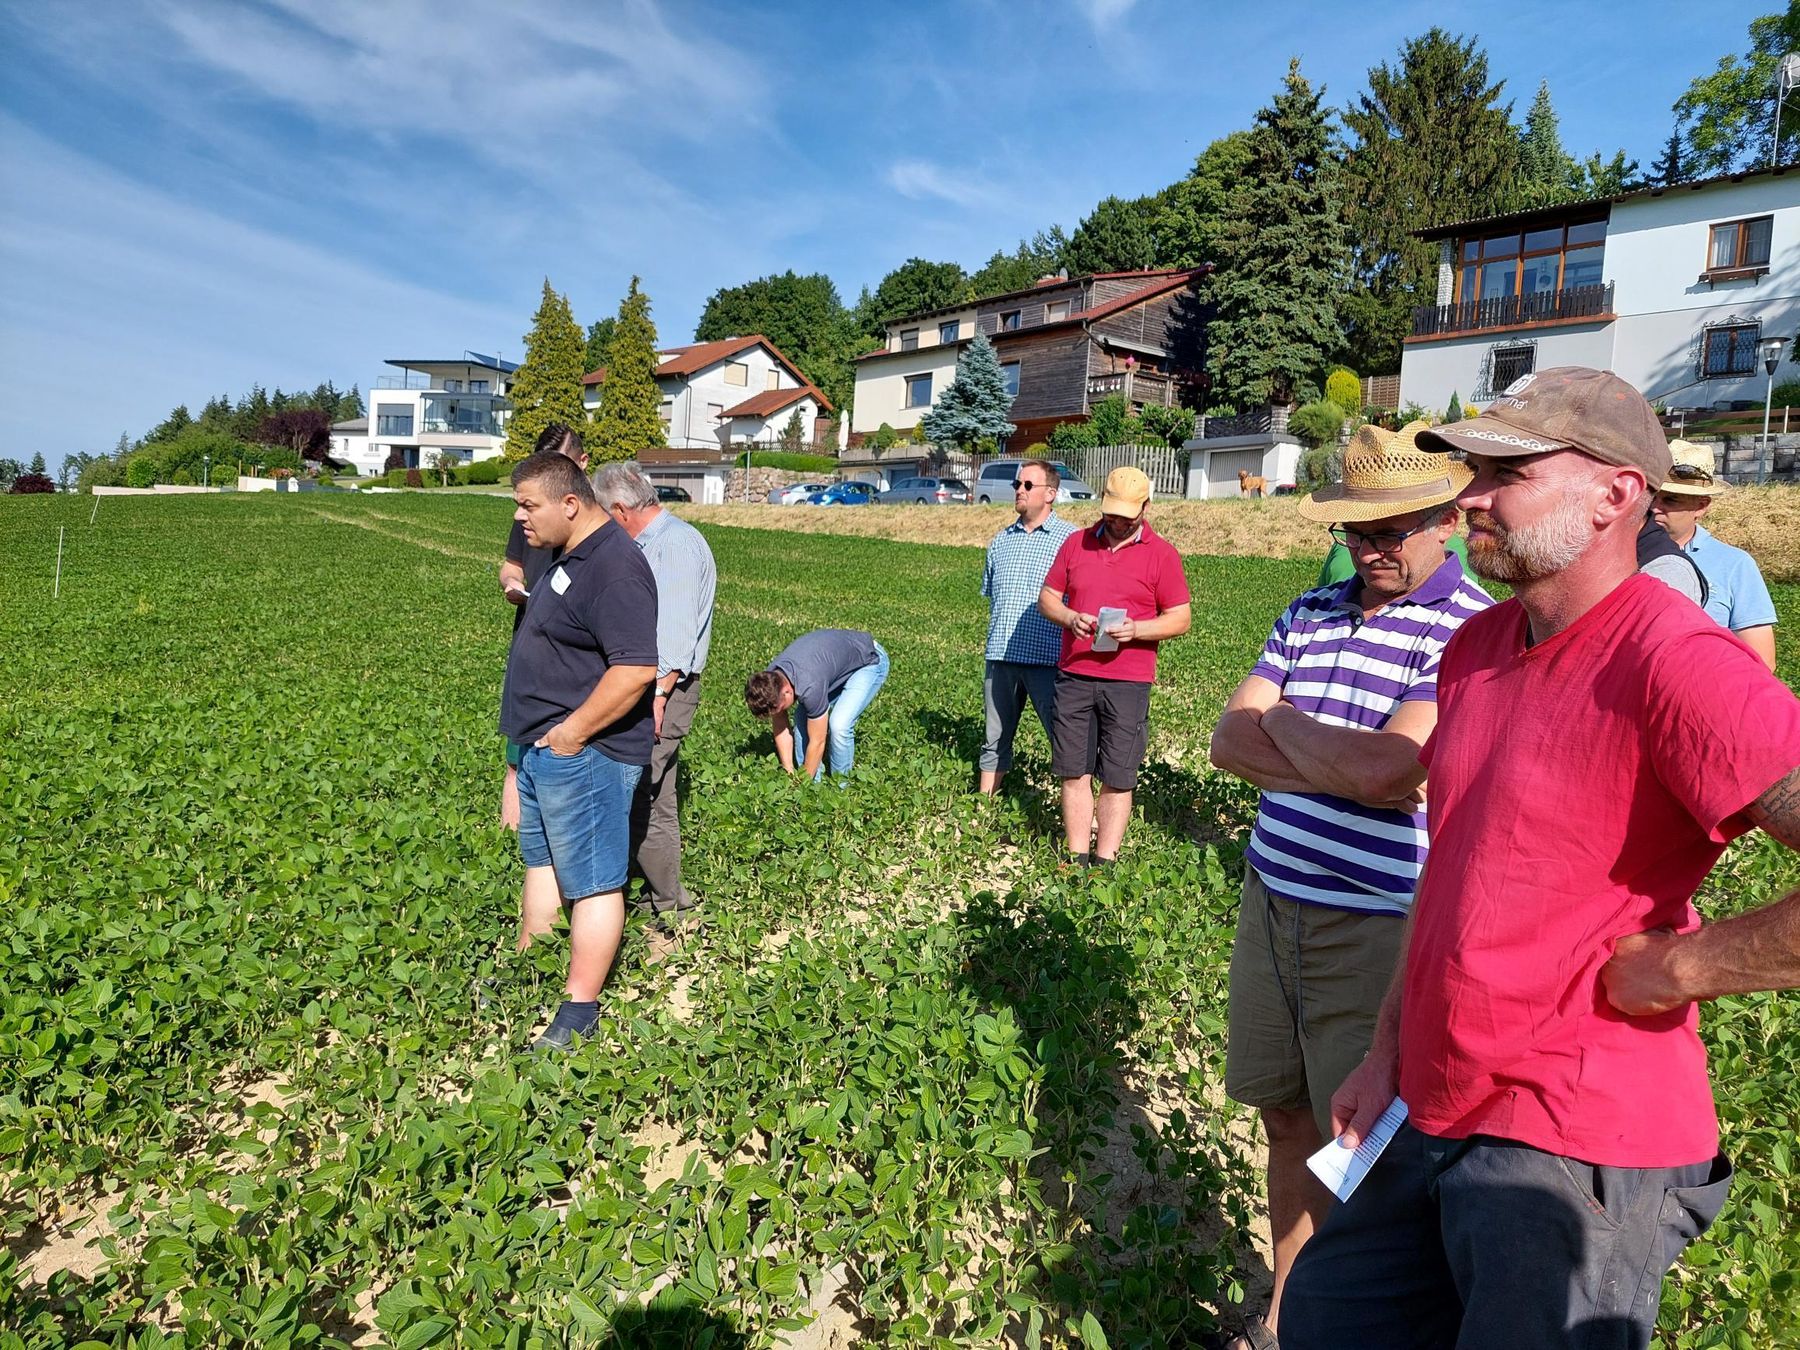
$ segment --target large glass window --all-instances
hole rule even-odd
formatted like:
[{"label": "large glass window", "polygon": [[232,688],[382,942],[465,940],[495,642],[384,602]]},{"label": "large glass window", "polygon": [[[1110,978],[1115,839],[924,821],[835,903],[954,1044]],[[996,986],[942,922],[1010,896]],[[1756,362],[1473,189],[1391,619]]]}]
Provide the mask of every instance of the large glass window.
[{"label": "large glass window", "polygon": [[930,373],[906,376],[906,401],[905,406],[909,408],[926,407],[931,404],[932,384],[932,377]]},{"label": "large glass window", "polygon": [[1606,220],[1599,219],[1568,224],[1542,225],[1458,241],[1455,252],[1460,261],[1455,278],[1457,303],[1540,296],[1584,286],[1598,286],[1602,281]]},{"label": "large glass window", "polygon": [[940,344],[949,344],[957,342],[960,337],[960,321],[954,320],[939,323],[938,339]]},{"label": "large glass window", "polygon": [[1004,383],[1007,392],[1010,397],[1016,398],[1019,392],[1021,363],[1017,362],[1002,363],[1001,369]]},{"label": "large glass window", "polygon": [[999,314],[998,325],[999,329],[1003,331],[1016,330],[1020,328],[1022,319],[1022,311],[1016,310]]},{"label": "large glass window", "polygon": [[387,436],[410,436],[414,434],[414,415],[410,409],[403,412],[383,413],[378,408],[376,419],[376,434]]},{"label": "large glass window", "polygon": [[905,351],[916,350],[919,344],[919,331],[916,327],[912,329],[903,330],[900,335],[900,350]]}]

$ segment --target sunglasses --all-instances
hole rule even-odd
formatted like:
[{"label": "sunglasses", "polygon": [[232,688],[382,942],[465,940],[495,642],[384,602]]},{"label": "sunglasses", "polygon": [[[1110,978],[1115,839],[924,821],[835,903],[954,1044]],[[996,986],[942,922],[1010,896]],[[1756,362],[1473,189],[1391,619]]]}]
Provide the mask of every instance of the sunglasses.
[{"label": "sunglasses", "polygon": [[1714,474],[1708,469],[1694,464],[1678,463],[1671,466],[1670,477],[1683,482],[1699,482],[1710,483],[1714,481]]},{"label": "sunglasses", "polygon": [[1030,490],[1048,485],[1044,483],[1032,482],[1018,479],[1013,479],[1011,485],[1015,491],[1021,489]]}]

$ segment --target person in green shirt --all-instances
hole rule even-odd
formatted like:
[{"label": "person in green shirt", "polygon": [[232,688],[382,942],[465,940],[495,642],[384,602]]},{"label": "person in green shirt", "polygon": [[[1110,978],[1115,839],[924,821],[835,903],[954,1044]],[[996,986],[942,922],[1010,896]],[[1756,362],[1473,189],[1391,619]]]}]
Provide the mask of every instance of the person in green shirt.
[{"label": "person in green shirt", "polygon": [[[1334,542],[1325,557],[1318,577],[1314,584],[1315,588],[1342,582],[1355,574],[1355,567],[1349,549],[1342,544]],[[1429,429],[1430,424],[1422,419],[1405,424],[1395,435],[1395,444],[1412,449],[1418,432]],[[1447,547],[1466,567],[1467,557],[1463,535],[1458,531],[1450,536]]]}]

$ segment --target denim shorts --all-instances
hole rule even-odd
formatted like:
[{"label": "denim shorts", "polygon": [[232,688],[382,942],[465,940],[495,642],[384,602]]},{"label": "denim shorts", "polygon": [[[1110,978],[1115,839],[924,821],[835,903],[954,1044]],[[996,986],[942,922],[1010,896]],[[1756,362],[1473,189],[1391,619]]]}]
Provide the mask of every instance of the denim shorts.
[{"label": "denim shorts", "polygon": [[561,897],[568,902],[624,889],[628,874],[631,804],[643,766],[619,763],[590,745],[574,756],[557,756],[546,747],[530,746],[524,750],[517,774],[520,803],[519,845],[526,867],[553,867]]}]

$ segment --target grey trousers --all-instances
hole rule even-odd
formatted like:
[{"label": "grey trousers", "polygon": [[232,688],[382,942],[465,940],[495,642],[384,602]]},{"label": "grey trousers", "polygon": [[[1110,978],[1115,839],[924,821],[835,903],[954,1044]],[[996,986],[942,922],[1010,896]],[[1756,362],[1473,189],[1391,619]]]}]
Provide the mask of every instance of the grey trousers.
[{"label": "grey trousers", "polygon": [[698,706],[700,674],[690,674],[676,684],[665,704],[661,734],[654,746],[651,763],[639,781],[631,812],[631,836],[634,865],[647,882],[651,910],[661,914],[688,908],[695,902],[682,885],[680,827],[677,782],[680,747],[692,724]]}]

